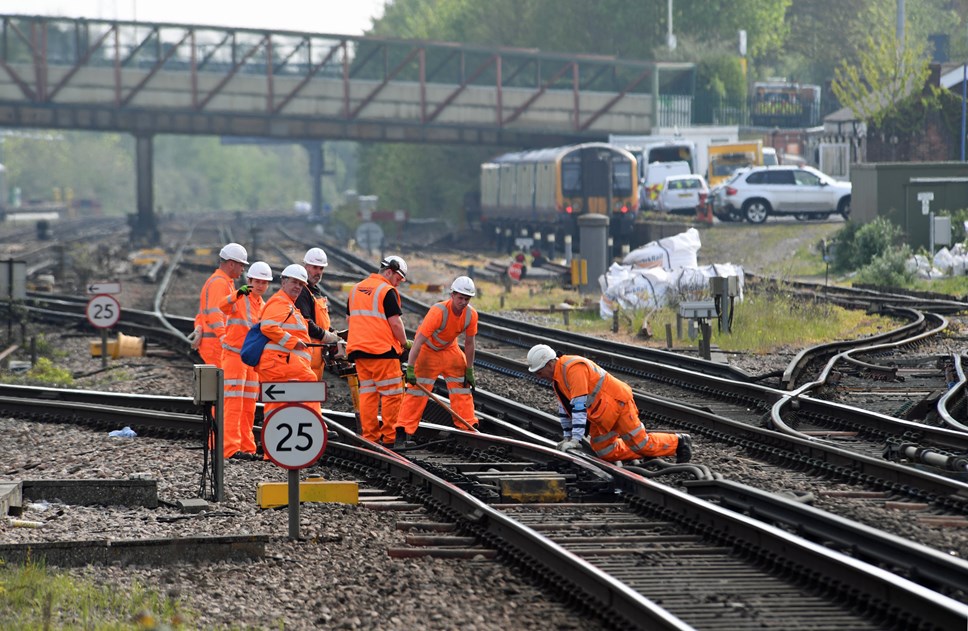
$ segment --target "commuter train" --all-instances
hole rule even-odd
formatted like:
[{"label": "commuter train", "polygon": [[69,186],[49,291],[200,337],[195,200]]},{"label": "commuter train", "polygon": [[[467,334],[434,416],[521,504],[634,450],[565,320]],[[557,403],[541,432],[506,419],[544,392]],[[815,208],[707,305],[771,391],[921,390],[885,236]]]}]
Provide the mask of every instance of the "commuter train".
[{"label": "commuter train", "polygon": [[545,236],[555,233],[562,243],[565,234],[577,239],[577,218],[586,214],[606,215],[610,218],[609,229],[616,243],[625,242],[634,222],[638,206],[638,183],[636,158],[629,151],[606,143],[587,143],[575,145],[504,154],[481,165],[481,223],[484,230],[509,231],[515,236],[538,231]]}]

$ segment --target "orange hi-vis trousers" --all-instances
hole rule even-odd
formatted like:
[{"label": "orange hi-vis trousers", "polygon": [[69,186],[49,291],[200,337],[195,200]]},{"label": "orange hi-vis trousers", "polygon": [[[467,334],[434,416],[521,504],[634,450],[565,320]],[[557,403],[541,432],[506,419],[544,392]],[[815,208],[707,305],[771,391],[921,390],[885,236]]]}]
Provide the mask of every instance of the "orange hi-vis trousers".
[{"label": "orange hi-vis trousers", "polygon": [[254,368],[243,363],[239,354],[233,351],[225,350],[223,354],[224,399],[223,420],[224,431],[223,450],[225,457],[229,458],[238,451],[253,454],[257,451],[253,433],[254,416],[260,391],[258,377]]},{"label": "orange hi-vis trousers", "polygon": [[592,449],[598,456],[607,461],[612,462],[635,459],[639,457],[657,457],[675,455],[678,445],[678,439],[675,433],[648,432],[638,417],[638,411],[633,400],[623,401],[612,399],[601,411],[596,404],[594,411],[588,415],[589,437]]},{"label": "orange hi-vis trousers", "polygon": [[[441,351],[436,351],[424,344],[413,368],[417,384],[431,391],[438,376],[443,376],[448,390],[448,394],[452,411],[476,427],[477,423],[471,389],[465,386],[466,359],[463,352],[455,342]],[[396,427],[404,427],[407,434],[412,434],[416,432],[429,398],[426,392],[416,386],[408,384]],[[460,429],[470,429],[454,417],[454,426]]]},{"label": "orange hi-vis trousers", "polygon": [[360,420],[364,438],[373,442],[381,441],[387,445],[393,444],[395,437],[395,428],[403,398],[403,379],[399,360],[394,358],[359,358],[354,361],[359,382],[359,408]]}]

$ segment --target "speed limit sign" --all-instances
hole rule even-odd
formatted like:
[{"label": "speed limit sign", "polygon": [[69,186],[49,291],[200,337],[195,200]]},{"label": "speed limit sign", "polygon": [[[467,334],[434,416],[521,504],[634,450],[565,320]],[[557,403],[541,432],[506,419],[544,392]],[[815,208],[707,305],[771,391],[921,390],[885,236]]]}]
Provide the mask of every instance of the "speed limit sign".
[{"label": "speed limit sign", "polygon": [[101,294],[93,296],[87,306],[86,311],[87,319],[95,328],[109,328],[115,325],[119,321],[121,310],[120,304],[113,296],[106,294]]},{"label": "speed limit sign", "polygon": [[314,463],[323,453],[326,443],[326,432],[321,416],[314,410],[301,404],[292,404],[275,409],[264,420],[261,438],[264,451],[268,458],[280,467],[292,470],[304,468]]}]

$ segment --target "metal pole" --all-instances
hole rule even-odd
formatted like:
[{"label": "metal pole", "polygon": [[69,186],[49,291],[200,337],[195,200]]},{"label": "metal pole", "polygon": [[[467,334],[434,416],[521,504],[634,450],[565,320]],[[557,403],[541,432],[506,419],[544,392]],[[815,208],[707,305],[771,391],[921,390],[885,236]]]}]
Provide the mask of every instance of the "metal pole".
[{"label": "metal pole", "polygon": [[213,458],[214,488],[215,501],[220,502],[224,500],[224,374],[223,369],[217,369],[217,384],[216,388],[217,396],[214,406],[215,423],[216,429]]},{"label": "metal pole", "polygon": [[300,536],[300,478],[298,469],[292,469],[288,471],[288,506],[289,528],[289,538],[292,540],[298,540]]},{"label": "metal pole", "polygon": [[966,157],[966,102],[968,102],[968,60],[963,67],[962,101],[961,122],[961,132],[960,155],[961,161],[965,161]]}]

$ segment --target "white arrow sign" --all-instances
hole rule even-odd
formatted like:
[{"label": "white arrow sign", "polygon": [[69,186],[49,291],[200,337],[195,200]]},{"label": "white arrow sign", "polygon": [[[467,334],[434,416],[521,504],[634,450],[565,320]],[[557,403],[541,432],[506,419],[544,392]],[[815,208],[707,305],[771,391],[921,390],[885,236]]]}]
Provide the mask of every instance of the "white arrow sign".
[{"label": "white arrow sign", "polygon": [[327,397],[326,382],[262,382],[261,387],[261,402],[325,402]]},{"label": "white arrow sign", "polygon": [[87,287],[87,294],[108,294],[112,295],[121,293],[121,282],[97,282],[95,283],[90,283]]}]

